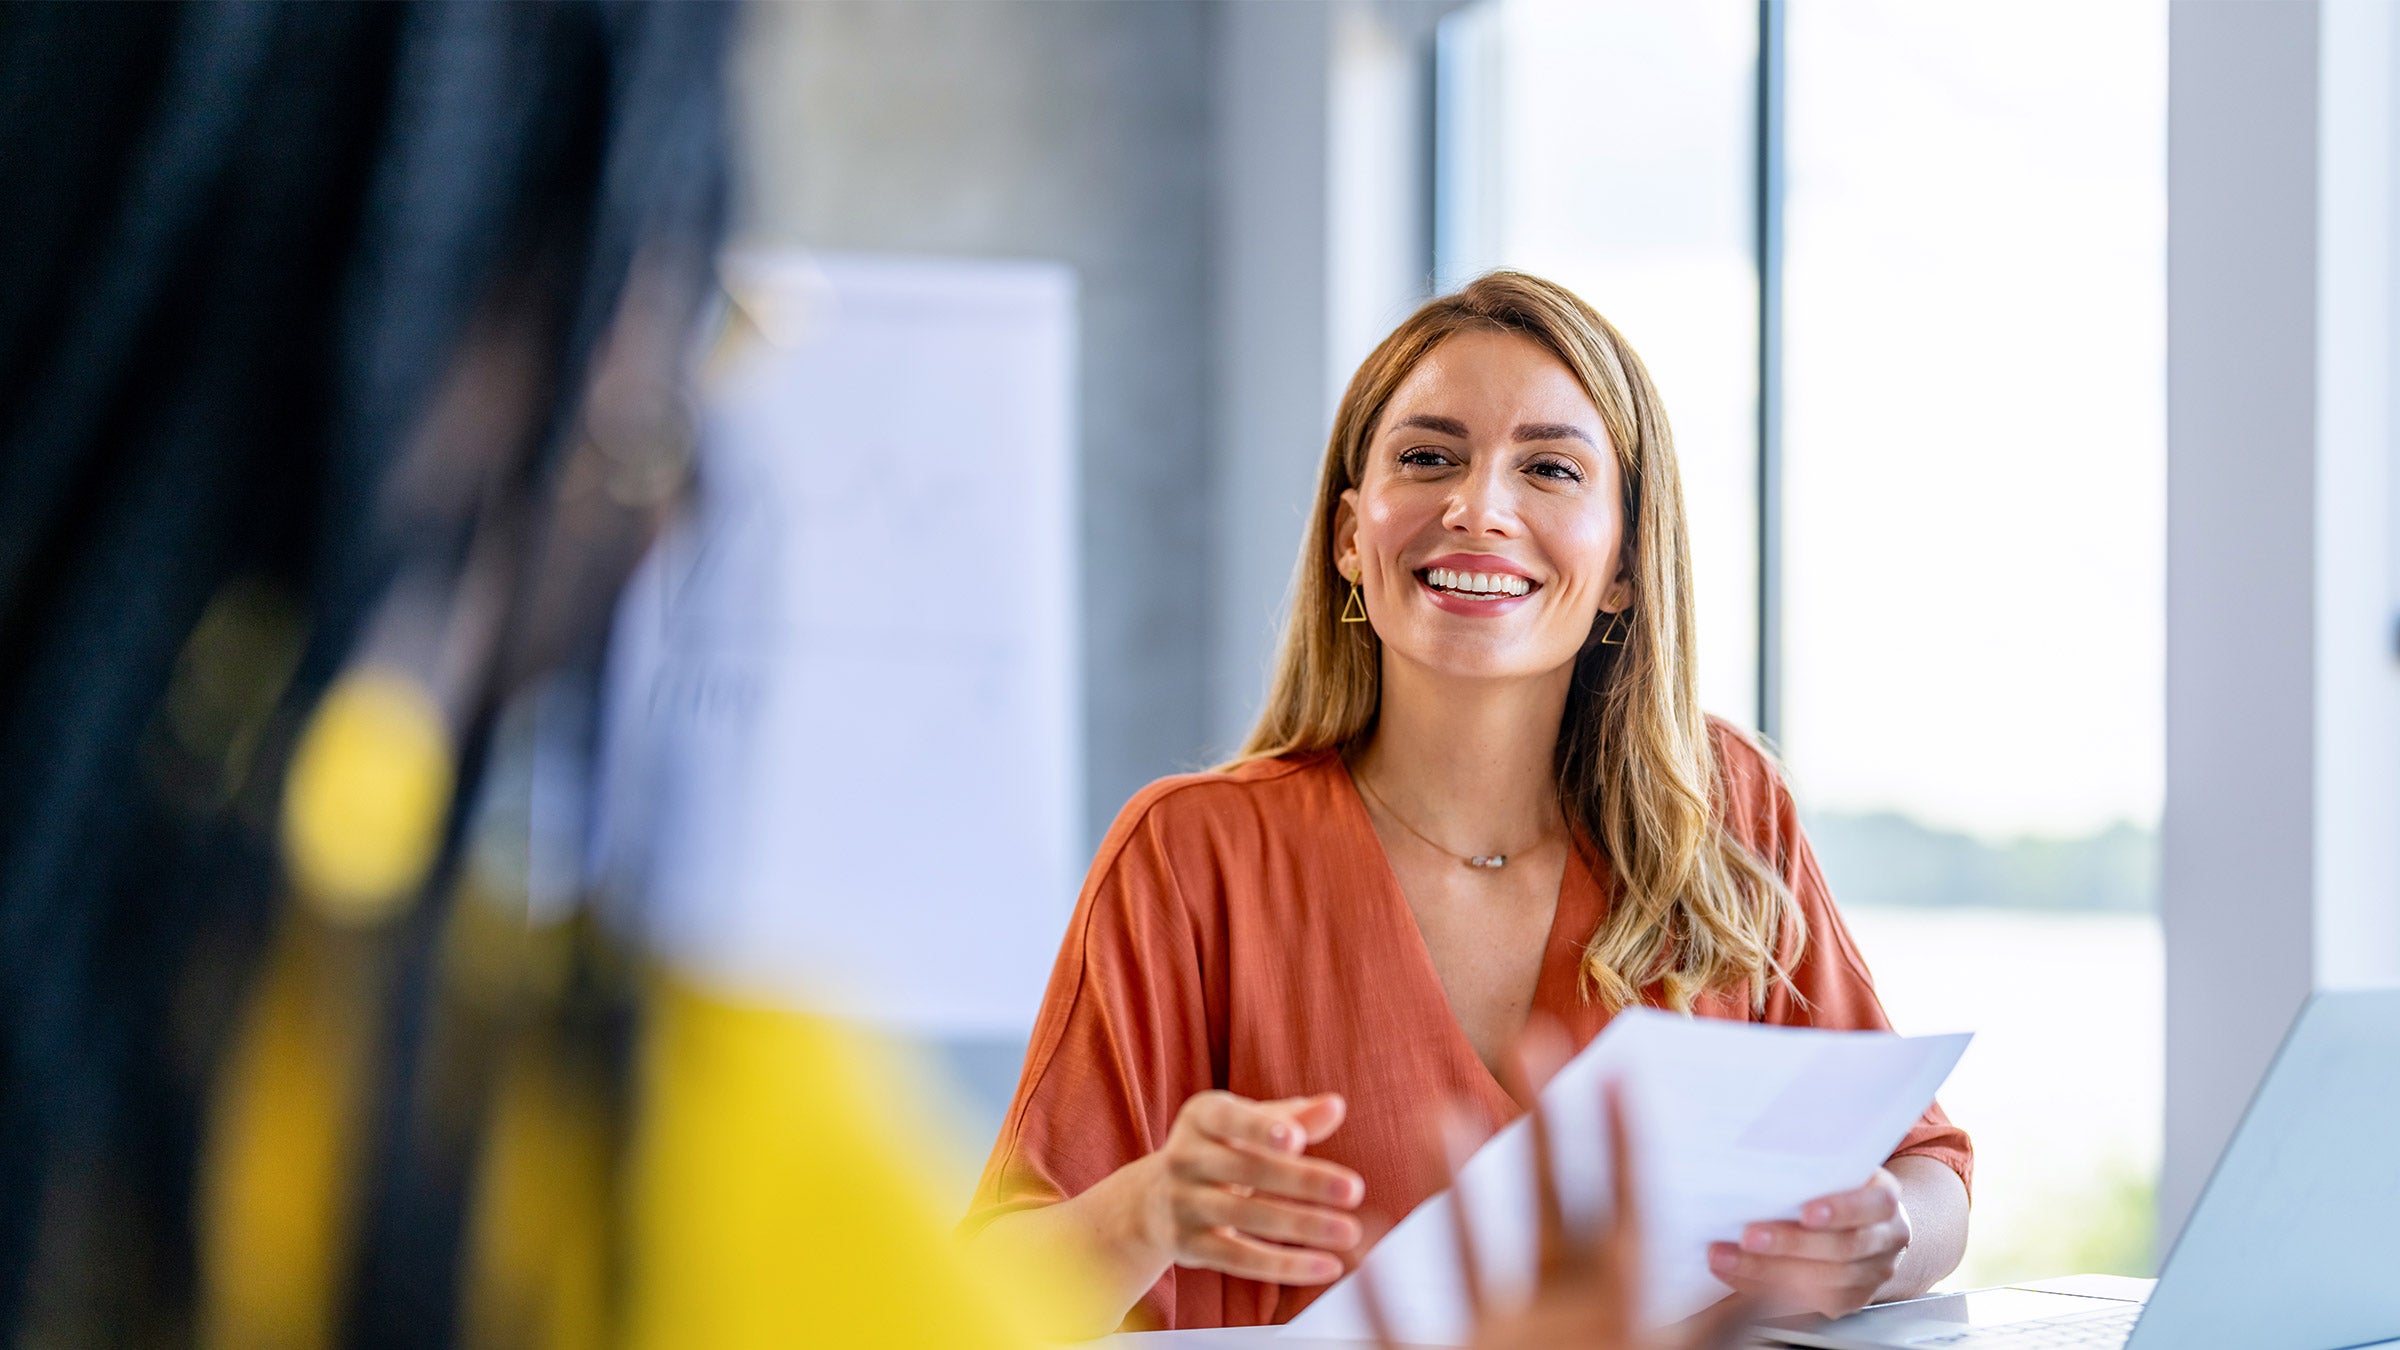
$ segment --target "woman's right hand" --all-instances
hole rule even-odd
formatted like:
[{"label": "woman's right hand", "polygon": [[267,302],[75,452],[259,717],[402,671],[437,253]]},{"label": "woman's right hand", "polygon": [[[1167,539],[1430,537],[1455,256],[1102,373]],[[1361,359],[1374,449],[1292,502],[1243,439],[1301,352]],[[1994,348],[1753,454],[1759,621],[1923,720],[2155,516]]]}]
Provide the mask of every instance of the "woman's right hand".
[{"label": "woman's right hand", "polygon": [[1357,1247],[1365,1233],[1353,1212],[1364,1198],[1364,1180],[1348,1167],[1304,1155],[1307,1148],[1329,1136],[1342,1123],[1347,1107],[1338,1094],[1257,1102],[1225,1091],[1206,1091],[1189,1098],[1176,1117],[1165,1143],[1143,1161],[1152,1173],[1144,1190],[1144,1228],[1153,1247],[1172,1263],[1270,1283],[1305,1286],[1329,1283],[1345,1271],[1341,1255]]}]

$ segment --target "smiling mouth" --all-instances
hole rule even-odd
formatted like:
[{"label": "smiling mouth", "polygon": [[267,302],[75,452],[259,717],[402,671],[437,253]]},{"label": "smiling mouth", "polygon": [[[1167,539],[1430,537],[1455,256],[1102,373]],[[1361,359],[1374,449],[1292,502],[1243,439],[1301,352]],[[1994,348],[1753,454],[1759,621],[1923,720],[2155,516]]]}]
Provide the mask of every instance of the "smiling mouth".
[{"label": "smiling mouth", "polygon": [[1422,583],[1438,593],[1473,600],[1504,599],[1522,597],[1539,588],[1539,584],[1524,577],[1506,573],[1478,573],[1439,568],[1425,568],[1415,573]]}]

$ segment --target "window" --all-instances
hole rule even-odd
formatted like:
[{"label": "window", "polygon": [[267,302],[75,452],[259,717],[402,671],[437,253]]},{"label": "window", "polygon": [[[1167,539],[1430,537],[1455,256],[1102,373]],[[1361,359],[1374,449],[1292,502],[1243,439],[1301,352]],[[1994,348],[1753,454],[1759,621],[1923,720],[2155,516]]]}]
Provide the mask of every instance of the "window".
[{"label": "window", "polygon": [[1979,1032],[1943,1098],[1980,1146],[1975,1231],[1962,1284],[2100,1270],[2147,1274],[2161,1107],[2163,970],[2154,896],[2163,757],[2165,5],[1939,7],[1906,0],[1813,0],[1787,8],[1783,305],[1784,747],[1826,871],[1902,1029]]}]

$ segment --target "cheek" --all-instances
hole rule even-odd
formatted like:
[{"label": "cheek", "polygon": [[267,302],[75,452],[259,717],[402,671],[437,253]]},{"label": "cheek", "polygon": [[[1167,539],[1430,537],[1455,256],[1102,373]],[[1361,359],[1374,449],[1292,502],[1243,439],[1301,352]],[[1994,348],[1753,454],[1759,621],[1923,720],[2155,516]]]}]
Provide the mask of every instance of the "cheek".
[{"label": "cheek", "polygon": [[1390,559],[1401,551],[1413,536],[1419,524],[1404,495],[1386,491],[1363,494],[1357,508],[1357,544],[1362,556],[1371,559]]},{"label": "cheek", "polygon": [[1622,534],[1614,511],[1590,511],[1565,514],[1544,531],[1541,542],[1553,565],[1566,575],[1577,590],[1597,596],[1616,576]]}]

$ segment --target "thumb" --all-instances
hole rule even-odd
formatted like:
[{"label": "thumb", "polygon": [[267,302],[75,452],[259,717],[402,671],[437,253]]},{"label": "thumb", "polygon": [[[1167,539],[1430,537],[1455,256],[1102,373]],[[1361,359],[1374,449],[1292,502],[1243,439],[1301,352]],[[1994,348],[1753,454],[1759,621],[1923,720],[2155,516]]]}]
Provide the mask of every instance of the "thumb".
[{"label": "thumb", "polygon": [[1311,1096],[1276,1099],[1257,1103],[1299,1129],[1304,1137],[1300,1146],[1292,1150],[1321,1141],[1332,1133],[1346,1118],[1346,1102],[1339,1093],[1321,1093]]},{"label": "thumb", "polygon": [[1346,1101],[1339,1093],[1324,1093],[1304,1100],[1293,1116],[1294,1122],[1304,1130],[1309,1143],[1314,1144],[1331,1135],[1346,1120]]}]

